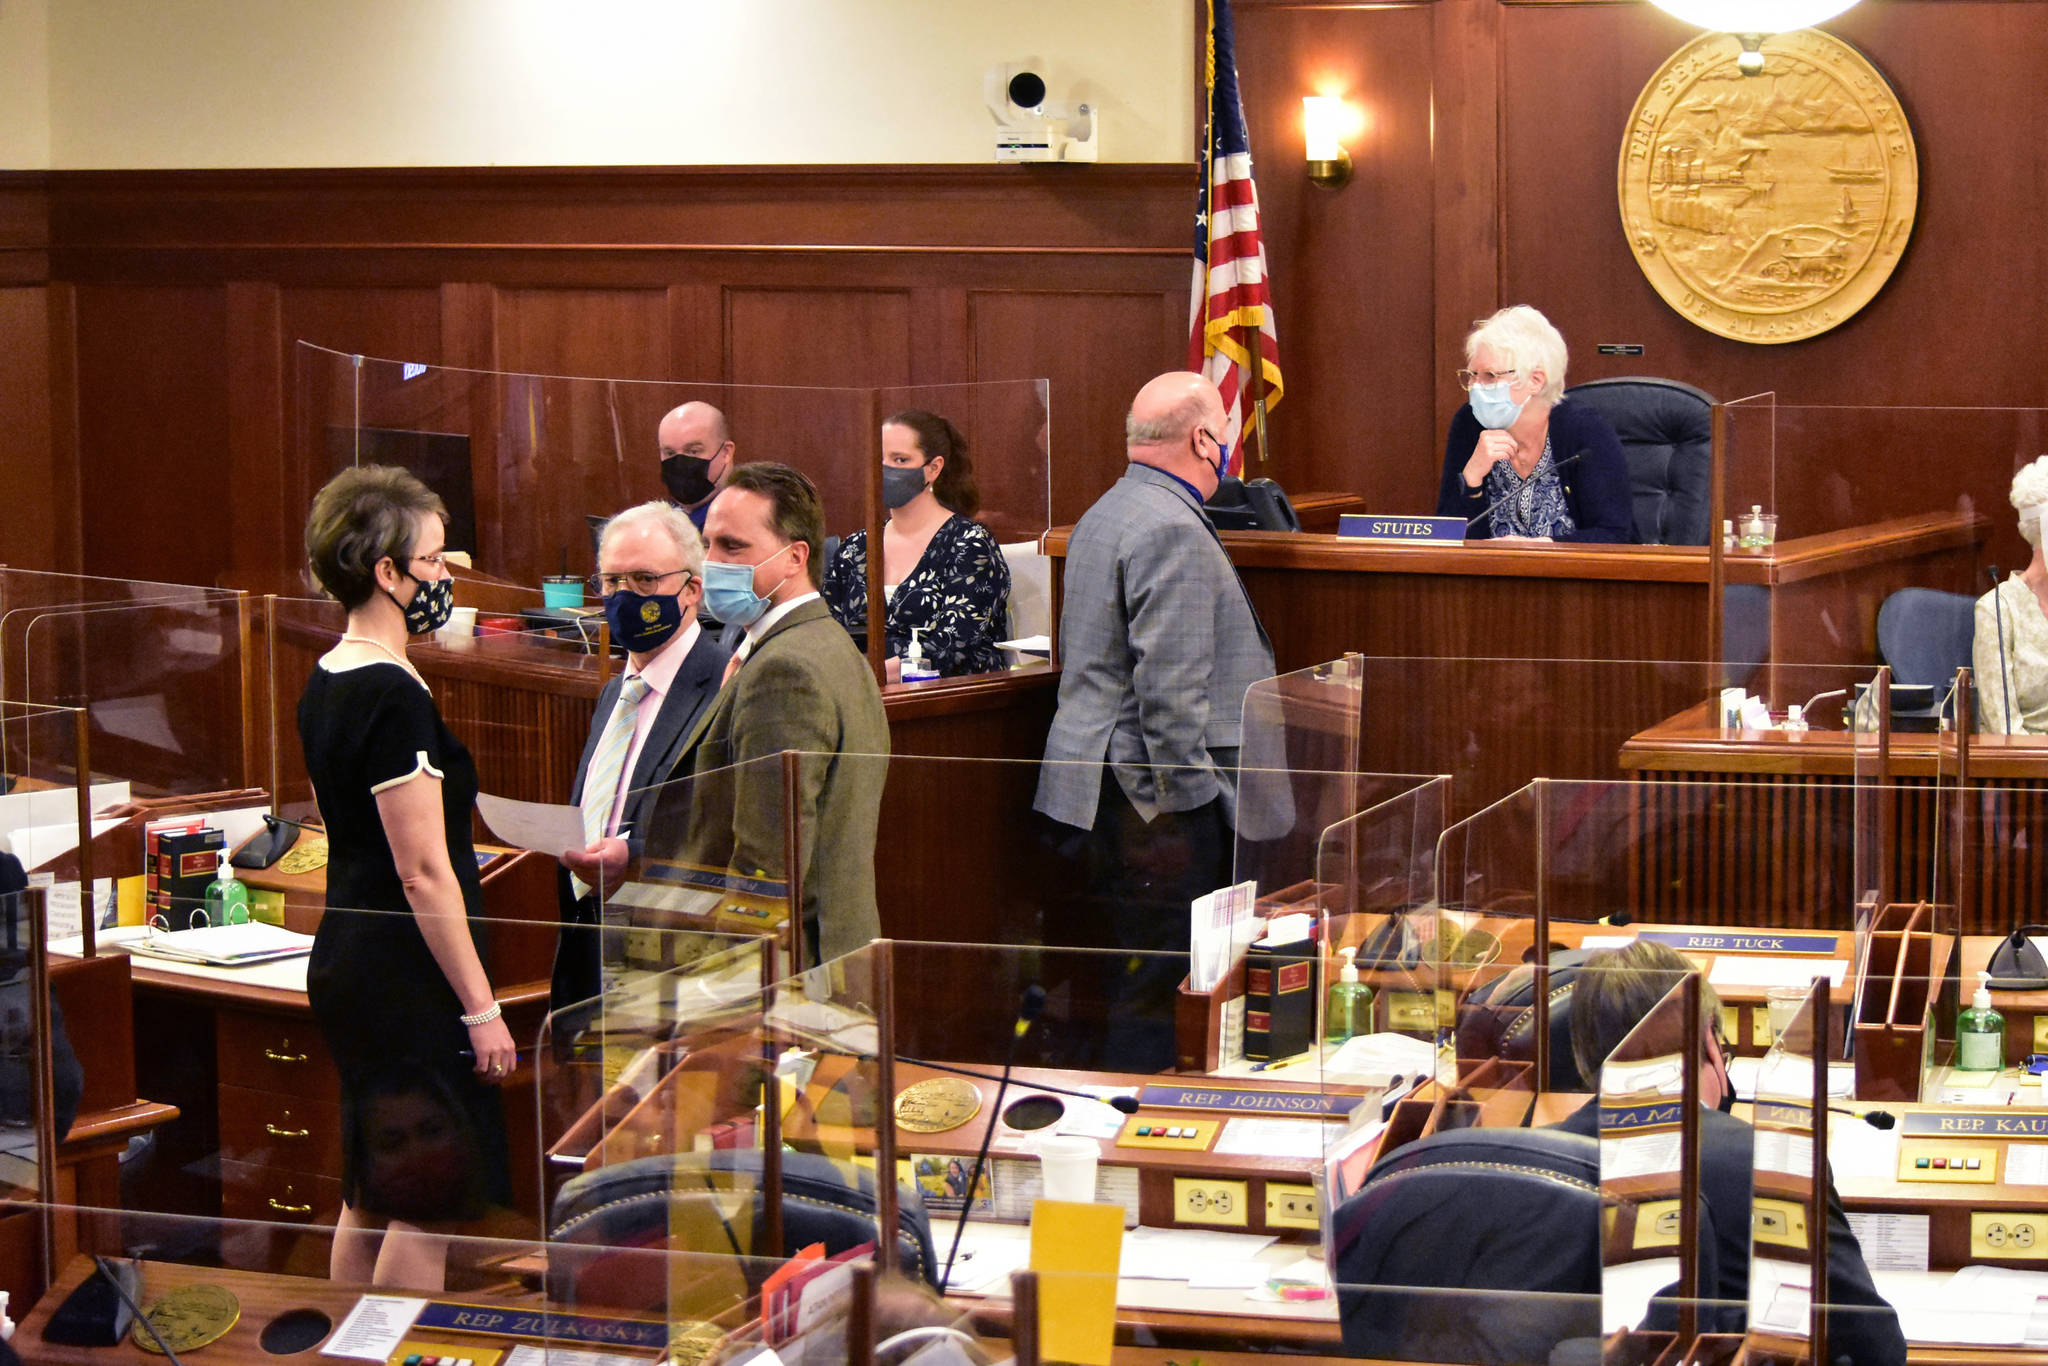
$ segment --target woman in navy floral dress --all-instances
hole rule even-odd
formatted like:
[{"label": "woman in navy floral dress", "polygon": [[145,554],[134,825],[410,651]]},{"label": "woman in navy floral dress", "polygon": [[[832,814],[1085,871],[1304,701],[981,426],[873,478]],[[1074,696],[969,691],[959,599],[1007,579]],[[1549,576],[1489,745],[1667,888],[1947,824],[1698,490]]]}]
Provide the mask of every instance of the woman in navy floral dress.
[{"label": "woman in navy floral dress", "polygon": [[[972,519],[980,504],[963,436],[947,419],[913,409],[891,416],[882,427],[884,501],[891,511],[883,535],[884,626],[891,680],[897,679],[914,629],[924,656],[942,677],[1003,669],[1004,663],[996,642],[1005,636],[1011,576],[992,533]],[[845,538],[827,567],[822,593],[833,614],[865,648],[868,617],[866,531],[861,529]]]}]

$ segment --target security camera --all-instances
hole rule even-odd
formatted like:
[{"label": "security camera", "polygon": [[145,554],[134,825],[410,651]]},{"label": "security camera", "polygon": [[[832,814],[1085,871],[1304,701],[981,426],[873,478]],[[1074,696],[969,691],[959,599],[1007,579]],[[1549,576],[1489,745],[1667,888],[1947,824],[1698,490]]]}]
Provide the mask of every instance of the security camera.
[{"label": "security camera", "polygon": [[1099,153],[1099,112],[1084,102],[1072,110],[1048,100],[1049,84],[1031,60],[990,69],[985,77],[985,102],[998,127],[995,158],[999,161],[1096,161]]}]

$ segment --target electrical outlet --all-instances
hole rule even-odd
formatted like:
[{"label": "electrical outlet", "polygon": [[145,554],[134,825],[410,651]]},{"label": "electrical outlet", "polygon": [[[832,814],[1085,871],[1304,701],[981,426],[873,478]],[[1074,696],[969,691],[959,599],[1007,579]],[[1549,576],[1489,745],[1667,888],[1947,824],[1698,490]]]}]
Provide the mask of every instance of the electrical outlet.
[{"label": "electrical outlet", "polygon": [[1807,1213],[1805,1206],[1797,1201],[1759,1197],[1754,1197],[1752,1203],[1753,1239],[1757,1242],[1803,1250],[1808,1246]]},{"label": "electrical outlet", "polygon": [[1173,1210],[1175,1223],[1239,1227],[1248,1227],[1248,1182],[1175,1177]]},{"label": "electrical outlet", "polygon": [[1319,1213],[1314,1186],[1269,1182],[1264,1184],[1265,1224],[1268,1229],[1289,1228],[1316,1230],[1320,1228]]},{"label": "electrical outlet", "polygon": [[1973,1259],[2002,1260],[2048,1260],[2048,1213],[2017,1211],[1972,1211],[1970,1230],[1970,1251]]},{"label": "electrical outlet", "polygon": [[1672,1199],[1641,1202],[1635,1209],[1634,1246],[1635,1250],[1675,1247],[1679,1244],[1681,1229],[1681,1217],[1679,1201]]}]

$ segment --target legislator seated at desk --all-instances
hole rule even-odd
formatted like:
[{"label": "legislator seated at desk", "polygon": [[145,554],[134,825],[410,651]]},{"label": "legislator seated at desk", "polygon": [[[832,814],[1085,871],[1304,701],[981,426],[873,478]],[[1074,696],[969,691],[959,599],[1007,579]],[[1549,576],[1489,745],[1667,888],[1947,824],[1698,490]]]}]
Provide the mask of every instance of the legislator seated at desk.
[{"label": "legislator seated at desk", "polygon": [[1539,311],[1524,305],[1506,308],[1480,323],[1465,340],[1467,367],[1457,377],[1471,396],[1449,425],[1436,515],[1468,518],[1471,539],[1631,543],[1636,539],[1627,465],[1613,430],[1596,409],[1563,401],[1567,355],[1563,337]]},{"label": "legislator seated at desk", "polygon": [[[941,677],[987,672],[1005,667],[997,642],[1003,639],[1011,584],[1009,569],[993,535],[974,518],[981,504],[964,437],[945,417],[921,410],[906,410],[890,416],[882,426],[883,499],[890,512],[883,531],[883,612],[890,681],[900,681],[914,635],[923,661]],[[825,568],[820,590],[834,615],[865,651],[869,624],[867,531],[863,529],[846,534]]]},{"label": "legislator seated at desk", "polygon": [[1996,585],[1976,603],[1973,657],[1978,729],[1990,733],[2048,734],[2048,561],[2043,548],[2043,514],[2048,511],[2048,456],[2042,456],[2021,469],[2012,482],[2010,498],[2018,513],[2019,530],[2033,550],[2027,566]]}]

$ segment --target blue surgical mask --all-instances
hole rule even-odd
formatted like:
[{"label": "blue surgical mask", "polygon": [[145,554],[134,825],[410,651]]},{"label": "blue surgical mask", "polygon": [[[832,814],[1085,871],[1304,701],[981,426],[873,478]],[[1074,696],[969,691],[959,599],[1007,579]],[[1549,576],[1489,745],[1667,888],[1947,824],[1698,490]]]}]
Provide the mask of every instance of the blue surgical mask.
[{"label": "blue surgical mask", "polygon": [[1474,385],[1469,392],[1469,403],[1475,418],[1483,428],[1501,430],[1512,426],[1522,414],[1527,400],[1515,401],[1510,396],[1513,380],[1503,379],[1491,385]]},{"label": "blue surgical mask", "polygon": [[760,619],[771,607],[771,598],[754,593],[753,573],[774,558],[793,549],[796,542],[776,551],[755,565],[706,561],[703,574],[704,602],[709,611],[722,622],[747,627]]}]

